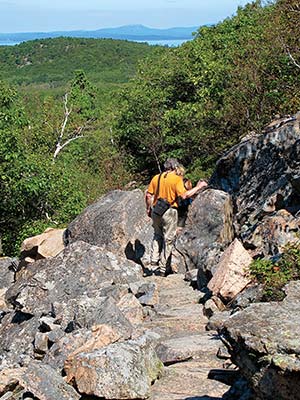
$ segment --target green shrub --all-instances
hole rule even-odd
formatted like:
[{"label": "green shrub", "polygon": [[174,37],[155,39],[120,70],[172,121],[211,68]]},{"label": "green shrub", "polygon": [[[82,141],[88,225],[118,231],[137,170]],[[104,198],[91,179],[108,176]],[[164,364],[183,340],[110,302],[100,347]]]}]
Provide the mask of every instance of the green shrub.
[{"label": "green shrub", "polygon": [[9,249],[11,256],[18,256],[20,253],[21,245],[24,240],[30,237],[35,236],[44,232],[49,227],[57,228],[47,220],[34,220],[32,221],[27,221],[19,228],[17,232],[12,230],[4,233],[3,239],[3,244],[5,249]]},{"label": "green shrub", "polygon": [[280,258],[276,263],[271,260],[263,259],[254,260],[250,266],[251,274],[255,281],[264,285],[264,290],[263,301],[281,301],[285,296],[284,292],[282,289],[289,281],[300,279],[300,241],[295,243],[291,243],[285,246],[284,250]]}]

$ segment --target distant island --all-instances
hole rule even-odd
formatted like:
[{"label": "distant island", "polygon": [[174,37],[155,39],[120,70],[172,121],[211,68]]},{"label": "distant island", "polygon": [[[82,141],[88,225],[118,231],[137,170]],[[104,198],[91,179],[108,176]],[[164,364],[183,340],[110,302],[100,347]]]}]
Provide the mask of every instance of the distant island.
[{"label": "distant island", "polygon": [[126,40],[139,41],[162,40],[189,40],[193,38],[193,33],[197,31],[200,27],[178,27],[163,29],[150,28],[142,25],[128,25],[114,28],[105,28],[92,31],[79,30],[73,31],[38,32],[10,33],[0,33],[0,42],[5,43],[20,42],[38,39],[54,38],[59,37],[88,38],[105,38]]}]

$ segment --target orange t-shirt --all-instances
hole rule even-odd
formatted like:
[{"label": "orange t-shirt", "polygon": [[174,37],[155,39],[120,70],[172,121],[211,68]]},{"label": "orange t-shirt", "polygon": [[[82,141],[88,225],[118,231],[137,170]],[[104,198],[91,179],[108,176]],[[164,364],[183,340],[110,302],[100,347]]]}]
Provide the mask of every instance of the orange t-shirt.
[{"label": "orange t-shirt", "polygon": [[154,176],[151,181],[147,190],[150,194],[154,195],[153,205],[155,205],[157,201],[157,198],[164,198],[170,203],[172,207],[178,207],[177,198],[187,191],[184,186],[182,177],[175,174],[175,172],[164,172],[161,176],[158,195],[156,196],[157,185],[158,185],[159,174]]}]

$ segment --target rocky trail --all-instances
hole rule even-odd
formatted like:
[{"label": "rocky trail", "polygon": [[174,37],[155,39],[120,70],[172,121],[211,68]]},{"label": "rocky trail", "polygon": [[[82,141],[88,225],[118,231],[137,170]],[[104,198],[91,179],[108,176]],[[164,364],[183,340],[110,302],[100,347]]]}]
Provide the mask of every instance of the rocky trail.
[{"label": "rocky trail", "polygon": [[166,278],[156,277],[145,278],[158,286],[158,305],[154,306],[153,312],[145,322],[144,326],[159,333],[163,339],[157,351],[159,356],[164,363],[165,367],[162,377],[153,384],[151,392],[150,400],[196,400],[221,399],[224,393],[228,391],[229,386],[216,380],[208,378],[212,371],[218,371],[225,379],[226,372],[231,370],[224,371],[226,360],[218,358],[217,354],[222,344],[216,332],[204,330],[208,320],[203,314],[203,306],[199,303],[202,293],[192,288],[185,280],[183,275],[170,275]]},{"label": "rocky trail", "polygon": [[[190,207],[186,226],[176,240],[172,261],[179,273],[163,277],[153,276],[143,277],[142,266],[149,260],[153,229],[145,212],[144,193],[140,190],[110,192],[84,210],[64,231],[48,230],[23,245],[20,260],[0,258],[0,399],[23,400],[28,398],[42,400],[138,399],[161,400],[300,400],[299,382],[300,376],[299,336],[300,306],[300,280],[292,281],[282,289],[286,296],[282,301],[262,302],[263,285],[250,281],[249,268],[253,258],[278,259],[288,244],[299,246],[300,224],[300,157],[299,120],[294,118],[242,141],[221,158],[210,181],[211,186],[195,199]],[[211,294],[204,299],[202,291],[194,288],[208,288]],[[221,341],[214,329],[218,329],[226,346]]]}]

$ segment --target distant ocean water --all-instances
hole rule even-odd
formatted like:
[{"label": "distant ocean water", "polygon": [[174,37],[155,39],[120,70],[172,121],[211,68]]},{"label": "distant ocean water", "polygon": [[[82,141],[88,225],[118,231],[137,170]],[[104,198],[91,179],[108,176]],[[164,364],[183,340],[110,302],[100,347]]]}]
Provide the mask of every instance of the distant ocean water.
[{"label": "distant ocean water", "polygon": [[136,41],[139,42],[145,42],[151,45],[157,45],[173,47],[177,47],[184,43],[188,41],[188,39],[182,39],[180,40],[158,40],[140,41]]},{"label": "distant ocean water", "polygon": [[11,46],[19,44],[21,42],[1,42],[0,40],[0,46]]},{"label": "distant ocean water", "polygon": [[[184,43],[188,41],[187,39],[184,39],[180,40],[151,40],[147,41],[143,40],[144,41],[135,41],[138,42],[142,42],[147,43],[151,45],[157,45],[173,47],[177,47]],[[0,46],[12,46],[18,44],[22,42],[1,42],[0,40]]]}]

